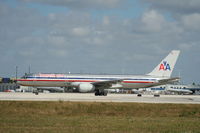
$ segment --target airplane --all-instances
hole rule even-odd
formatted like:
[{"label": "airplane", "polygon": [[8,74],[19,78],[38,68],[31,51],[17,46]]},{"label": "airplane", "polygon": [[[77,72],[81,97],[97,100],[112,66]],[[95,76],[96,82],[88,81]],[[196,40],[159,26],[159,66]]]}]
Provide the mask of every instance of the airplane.
[{"label": "airplane", "polygon": [[171,92],[179,94],[192,94],[193,92],[192,91],[188,89],[184,89],[178,88],[179,89],[173,88],[166,88],[167,93],[168,92]]},{"label": "airplane", "polygon": [[[23,86],[42,87],[58,87],[75,88],[79,92],[83,93],[90,92],[95,92],[95,96],[107,96],[107,92],[106,89],[133,89],[146,88],[154,86],[162,85],[178,81],[181,78],[177,77],[172,77],[171,79],[171,75],[178,57],[180,52],[179,50],[172,50],[153,70],[153,71],[145,75],[103,75],[81,74],[51,74],[45,73],[31,74],[27,74],[25,75],[21,78],[17,80],[17,83]],[[34,94],[38,94],[37,90]]]},{"label": "airplane", "polygon": [[157,86],[149,89],[152,91],[153,90],[154,91],[158,93],[159,93],[163,92],[167,94],[171,93],[175,93],[180,95],[181,94],[193,94],[193,91],[189,90],[191,89],[187,87],[189,86],[182,85],[172,84],[167,84],[165,85]]}]

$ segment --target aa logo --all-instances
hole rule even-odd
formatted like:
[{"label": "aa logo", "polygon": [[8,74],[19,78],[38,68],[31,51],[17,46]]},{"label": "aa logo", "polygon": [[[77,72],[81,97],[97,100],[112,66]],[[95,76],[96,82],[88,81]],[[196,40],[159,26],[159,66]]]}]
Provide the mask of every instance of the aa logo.
[{"label": "aa logo", "polygon": [[169,64],[165,61],[164,60],[162,64],[160,64],[159,70],[166,70],[164,71],[169,70],[170,72],[171,69]]}]

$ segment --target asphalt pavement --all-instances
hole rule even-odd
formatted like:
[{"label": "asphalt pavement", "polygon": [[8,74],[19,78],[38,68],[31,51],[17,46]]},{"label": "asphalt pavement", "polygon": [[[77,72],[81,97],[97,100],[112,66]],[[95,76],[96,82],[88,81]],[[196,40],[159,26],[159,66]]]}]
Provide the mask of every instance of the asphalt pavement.
[{"label": "asphalt pavement", "polygon": [[135,94],[109,94],[106,96],[94,96],[94,94],[92,93],[39,93],[39,95],[36,95],[32,93],[24,93],[6,92],[1,92],[0,95],[0,100],[9,101],[69,101],[88,102],[126,102],[145,103],[172,103],[191,104],[200,104],[200,95],[160,95],[160,97],[155,97],[152,95],[143,95],[140,97],[139,97]]}]

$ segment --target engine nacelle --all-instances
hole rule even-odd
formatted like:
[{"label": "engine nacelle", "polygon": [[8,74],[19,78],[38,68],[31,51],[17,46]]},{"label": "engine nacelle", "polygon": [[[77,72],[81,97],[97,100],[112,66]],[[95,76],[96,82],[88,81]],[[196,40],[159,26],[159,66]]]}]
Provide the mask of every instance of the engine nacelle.
[{"label": "engine nacelle", "polygon": [[79,92],[83,92],[82,93],[94,91],[95,88],[94,85],[93,85],[89,83],[82,83],[80,84],[79,84],[78,88]]}]

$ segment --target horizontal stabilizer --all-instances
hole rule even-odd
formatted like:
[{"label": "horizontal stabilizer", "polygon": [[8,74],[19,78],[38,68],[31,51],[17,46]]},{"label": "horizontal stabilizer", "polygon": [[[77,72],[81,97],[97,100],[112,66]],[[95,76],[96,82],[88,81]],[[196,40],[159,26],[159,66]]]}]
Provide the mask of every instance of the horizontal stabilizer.
[{"label": "horizontal stabilizer", "polygon": [[173,78],[165,79],[159,80],[159,83],[166,83],[164,84],[169,83],[173,82],[171,83],[179,81],[181,79],[179,77],[175,77]]}]

